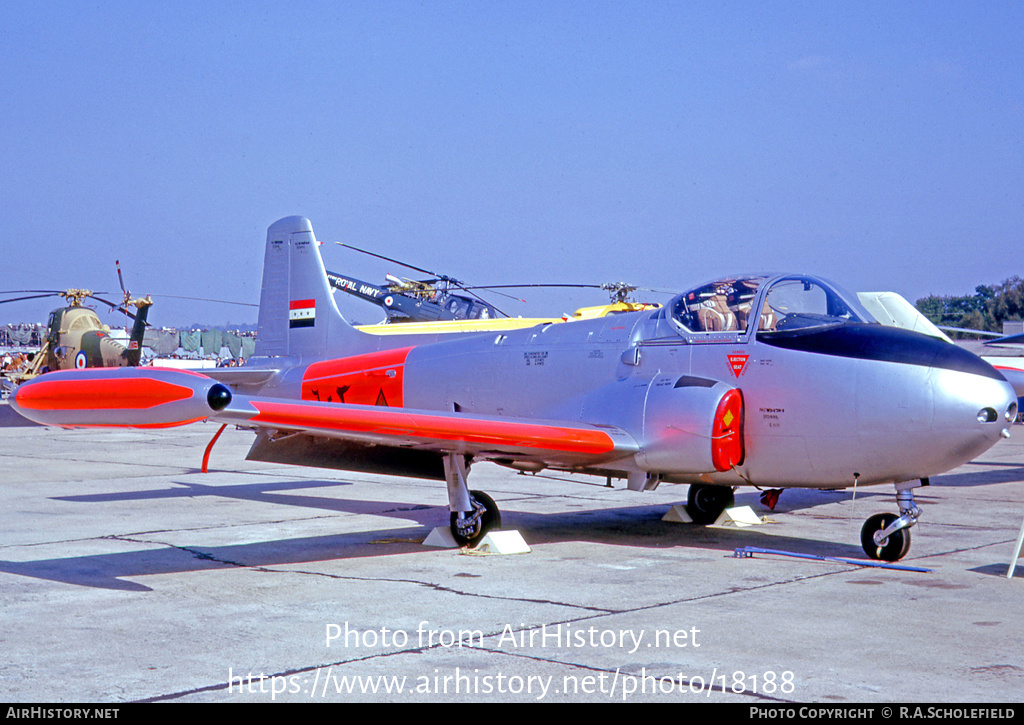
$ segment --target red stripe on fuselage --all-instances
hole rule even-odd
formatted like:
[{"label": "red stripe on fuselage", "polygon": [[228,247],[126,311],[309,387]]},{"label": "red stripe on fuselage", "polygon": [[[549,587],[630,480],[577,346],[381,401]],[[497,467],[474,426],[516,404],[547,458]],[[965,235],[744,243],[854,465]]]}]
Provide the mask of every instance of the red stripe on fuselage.
[{"label": "red stripe on fuselage", "polygon": [[340,407],[287,403],[259,400],[251,403],[259,412],[252,421],[284,428],[333,430],[401,438],[415,438],[431,441],[447,441],[597,455],[607,454],[615,449],[614,443],[610,436],[602,431],[571,428],[549,424],[495,421],[420,412],[412,413],[368,406],[364,408]]},{"label": "red stripe on fuselage", "polygon": [[402,407],[404,403],[403,387],[405,361],[412,347],[406,347],[312,363],[304,372],[301,397],[305,400],[366,405],[385,404],[392,407]]}]

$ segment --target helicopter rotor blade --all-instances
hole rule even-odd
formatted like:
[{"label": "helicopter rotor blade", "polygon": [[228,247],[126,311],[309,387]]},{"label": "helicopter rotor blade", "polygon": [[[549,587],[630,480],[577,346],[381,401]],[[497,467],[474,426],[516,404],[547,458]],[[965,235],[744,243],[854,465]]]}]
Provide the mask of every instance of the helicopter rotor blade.
[{"label": "helicopter rotor blade", "polygon": [[[472,289],[501,289],[540,288],[580,288],[601,289],[610,290],[615,287],[627,287],[624,283],[587,284],[583,283],[537,283],[535,284],[509,285],[489,285],[473,286]],[[642,287],[635,287],[628,285],[634,291],[642,291],[660,294],[673,295],[678,294],[678,290],[666,290]]]},{"label": "helicopter rotor blade", "polygon": [[[549,288],[603,289],[611,294],[613,301],[626,301],[631,292],[642,289],[645,291],[668,294],[676,294],[676,292],[635,287],[624,283],[588,284],[574,284],[570,283],[556,284],[494,285],[468,285],[451,277],[443,275],[373,252],[346,243],[335,242],[339,245],[383,260],[388,261],[431,276],[437,279],[430,282],[442,282],[465,292],[481,302],[489,306],[502,315],[509,316],[473,291],[478,289],[492,291],[504,289]],[[495,293],[524,303],[526,301],[500,292]]]},{"label": "helicopter rotor blade", "polygon": [[481,297],[479,295],[467,288],[459,285],[453,285],[457,288],[466,292],[470,295],[484,304],[490,307],[500,314],[506,317],[511,317],[507,313]]},{"label": "helicopter rotor blade", "polygon": [[485,285],[473,286],[465,289],[479,289],[491,291],[495,291],[495,294],[506,296],[526,304],[527,300],[511,296],[495,290],[508,289],[547,288],[563,288],[600,289],[602,285],[592,284],[580,284],[566,283],[560,284],[556,283],[550,284],[539,283],[535,284],[511,285]]},{"label": "helicopter rotor blade", "polygon": [[558,288],[591,288],[600,289],[602,285],[594,284],[554,283],[550,284],[542,283],[536,283],[532,284],[524,284],[512,285],[508,284],[496,285],[474,285],[466,289],[508,289],[531,288],[543,288],[547,287]]},{"label": "helicopter rotor blade", "polygon": [[477,289],[486,289],[493,292],[496,295],[504,297],[511,300],[523,303],[527,303],[527,300],[504,292],[495,291],[491,288],[483,287],[459,287],[462,289],[475,296],[477,296],[470,290]]},{"label": "helicopter rotor blade", "polygon": [[339,242],[335,242],[340,246],[355,250],[374,257],[397,264],[428,275],[436,279],[427,282],[431,284],[439,282],[456,288],[465,291],[473,297],[505,317],[509,317],[509,315],[474,292],[461,281],[449,276],[444,275],[373,252],[365,250],[350,244]]},{"label": "helicopter rotor blade", "polygon": [[113,303],[108,300],[92,295],[92,298],[109,306],[112,312],[122,312],[129,317],[134,320],[136,316],[132,313],[122,304]]},{"label": "helicopter rotor blade", "polygon": [[451,279],[443,275],[406,262],[400,262],[396,259],[390,257],[386,257],[382,254],[378,254],[365,249],[360,249],[352,245],[341,242],[334,242],[340,247],[346,247],[349,249],[353,249],[357,252],[361,252],[394,264],[399,264],[404,267],[408,267],[413,270],[434,276],[440,280],[446,281]]},{"label": "helicopter rotor blade", "polygon": [[122,273],[120,265],[119,260],[115,260],[116,269],[119,282],[122,293],[124,294],[126,298],[130,295],[129,294],[124,285]]},{"label": "helicopter rotor blade", "polygon": [[128,311],[127,307],[131,297],[129,292],[125,286],[120,265],[119,260],[115,260],[115,264],[120,287],[123,294],[123,301],[118,309],[124,312],[127,318],[136,319],[135,315]]},{"label": "helicopter rotor blade", "polygon": [[19,301],[51,297],[60,295],[60,292],[48,292],[44,294],[38,294],[1,300],[0,299],[0,304]]},{"label": "helicopter rotor blade", "polygon": [[259,304],[217,299],[174,295],[160,294],[154,294],[150,297],[159,298],[179,299],[209,302],[242,306],[259,308]]},{"label": "helicopter rotor blade", "polygon": [[373,252],[345,243],[339,242],[335,243],[339,245],[383,260],[388,261],[431,276],[437,278],[437,280],[456,284],[460,284],[458,280],[445,275],[441,275],[426,269],[413,265]]},{"label": "helicopter rotor blade", "polygon": [[[506,317],[511,317],[507,313],[483,298],[471,290],[481,288],[467,286],[460,282],[451,278],[444,278],[438,281],[444,282],[449,288],[453,287],[468,294],[485,305],[491,308],[500,314]],[[503,293],[496,293],[514,300],[518,299]],[[526,300],[519,300],[524,302]]]}]

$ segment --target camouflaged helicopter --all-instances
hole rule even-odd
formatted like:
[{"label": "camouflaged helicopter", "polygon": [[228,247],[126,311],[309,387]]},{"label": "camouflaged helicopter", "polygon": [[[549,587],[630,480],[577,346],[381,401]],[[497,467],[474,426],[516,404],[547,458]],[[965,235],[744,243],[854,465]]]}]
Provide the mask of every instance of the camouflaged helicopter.
[{"label": "camouflaged helicopter", "polygon": [[[108,367],[110,368],[139,366],[149,310],[153,303],[151,297],[132,298],[122,282],[123,301],[119,304],[100,297],[89,289],[47,290],[18,290],[5,293],[28,295],[0,300],[0,304],[56,296],[63,297],[69,304],[50,312],[42,345],[26,369],[8,372],[6,379],[17,385],[50,371]],[[111,327],[102,323],[95,309],[84,304],[87,299],[95,300],[134,319],[127,344],[111,334]],[[137,313],[128,312],[129,307],[136,307]],[[118,275],[121,280],[121,270],[118,264]]]}]

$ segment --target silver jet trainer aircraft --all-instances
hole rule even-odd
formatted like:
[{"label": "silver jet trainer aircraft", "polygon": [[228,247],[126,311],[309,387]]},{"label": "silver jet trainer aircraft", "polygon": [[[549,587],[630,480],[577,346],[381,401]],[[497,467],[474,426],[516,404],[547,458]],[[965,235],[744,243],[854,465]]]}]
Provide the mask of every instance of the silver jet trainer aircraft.
[{"label": "silver jet trainer aircraft", "polygon": [[861,533],[868,556],[894,562],[909,551],[909,531],[920,515],[912,489],[980,454],[1007,435],[1018,408],[1013,389],[994,368],[976,356],[937,338],[877,324],[854,298],[822,279],[803,275],[741,276],[694,287],[659,309],[500,331],[381,336],[355,330],[339,314],[309,220],[288,216],[268,229],[256,353],[244,367],[202,374],[154,368],[54,372],[19,387],[14,405],[22,415],[45,425],[163,427],[207,419],[257,430],[250,459],[439,479],[447,483],[452,533],[458,542],[472,545],[501,520],[492,498],[466,485],[471,462],[487,460],[519,470],[555,469],[625,479],[630,490],[652,489],[662,483],[689,483],[688,510],[695,522],[711,522],[732,502],[734,486],[835,488],[894,483],[899,512],[870,516]]}]

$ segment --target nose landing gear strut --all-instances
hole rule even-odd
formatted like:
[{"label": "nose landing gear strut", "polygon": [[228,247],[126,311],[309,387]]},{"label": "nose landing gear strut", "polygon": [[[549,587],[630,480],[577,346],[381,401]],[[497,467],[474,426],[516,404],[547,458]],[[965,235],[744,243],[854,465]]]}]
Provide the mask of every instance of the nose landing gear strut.
[{"label": "nose landing gear strut", "polygon": [[901,514],[883,513],[874,515],[868,518],[861,530],[861,543],[866,554],[873,559],[892,562],[902,559],[908,553],[911,541],[910,528],[916,524],[921,513],[914,500],[913,489],[920,485],[928,485],[928,478],[915,482],[904,482],[896,484],[897,502]]}]

